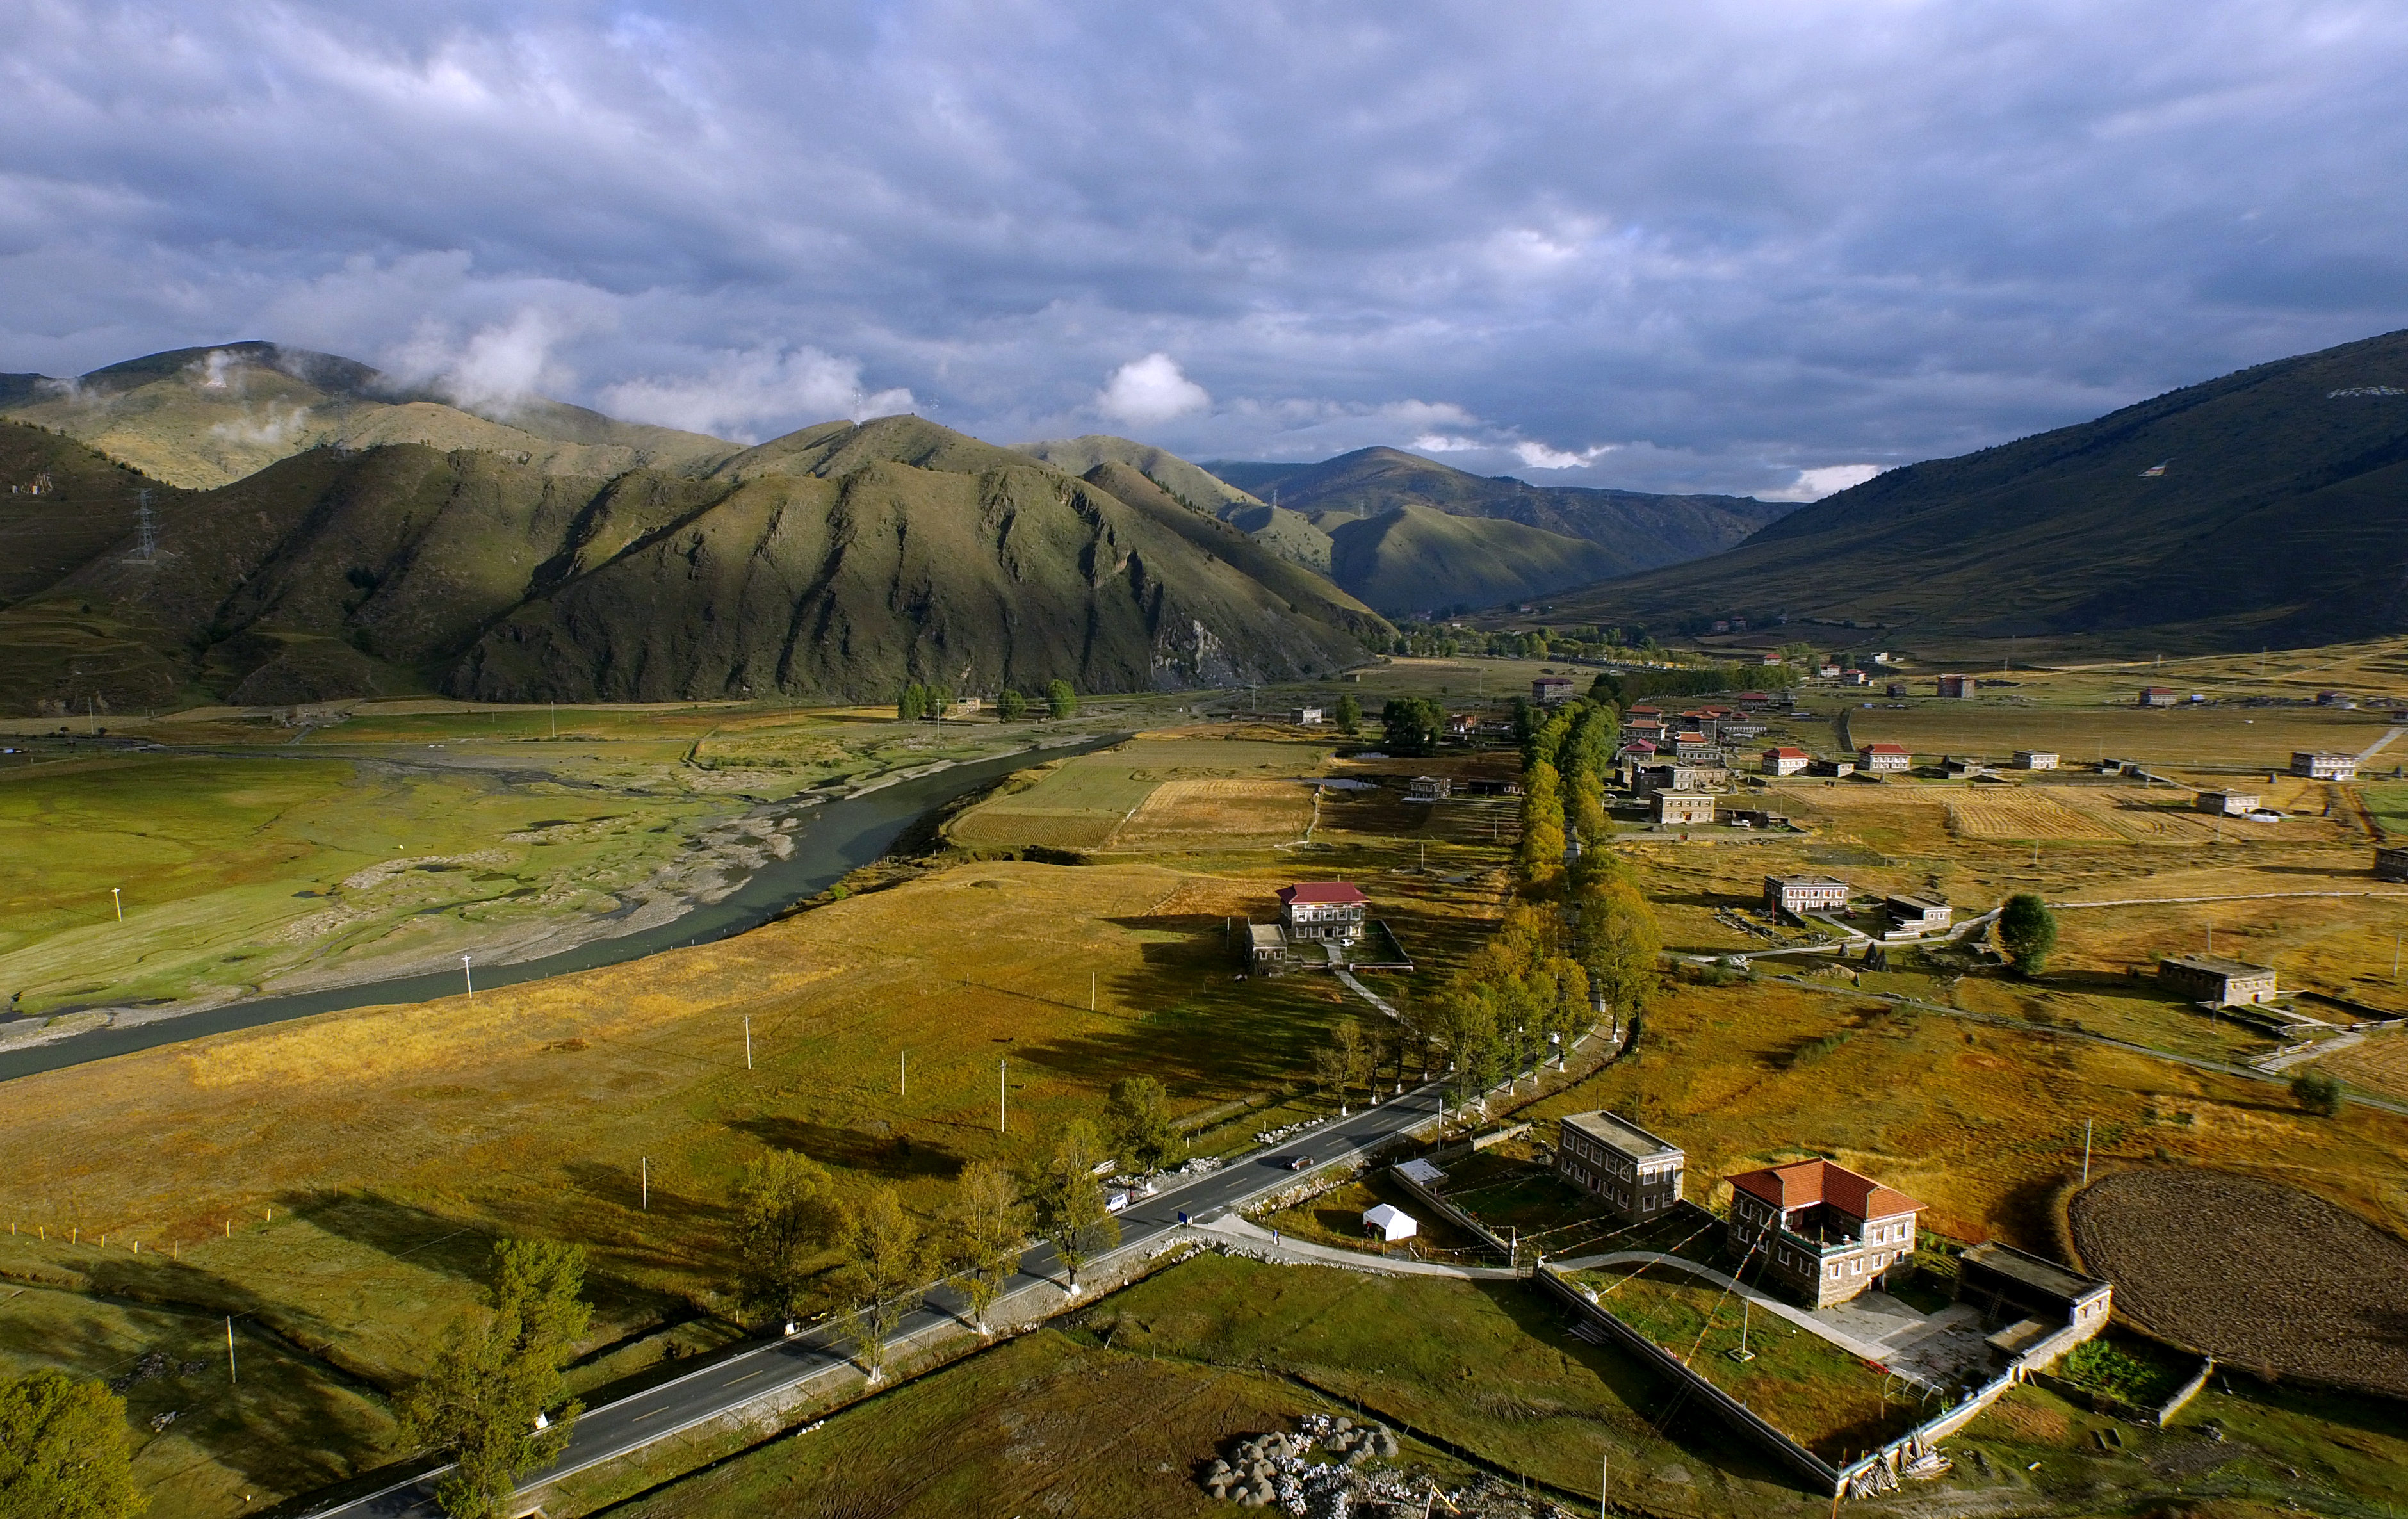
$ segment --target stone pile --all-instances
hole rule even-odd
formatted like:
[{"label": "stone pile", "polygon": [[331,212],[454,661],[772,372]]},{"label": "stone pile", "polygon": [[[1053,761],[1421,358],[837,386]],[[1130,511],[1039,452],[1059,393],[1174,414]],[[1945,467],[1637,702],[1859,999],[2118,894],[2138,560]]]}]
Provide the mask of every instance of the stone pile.
[{"label": "stone pile", "polygon": [[[1346,1519],[1364,1484],[1353,1467],[1369,1456],[1393,1460],[1401,1450],[1393,1433],[1375,1425],[1357,1426],[1348,1418],[1316,1414],[1302,1419],[1295,1435],[1276,1432],[1241,1440],[1226,1458],[1215,1460],[1202,1480],[1211,1496],[1249,1507],[1278,1507],[1301,1519]],[[1310,1460],[1317,1453],[1333,1459]]]}]

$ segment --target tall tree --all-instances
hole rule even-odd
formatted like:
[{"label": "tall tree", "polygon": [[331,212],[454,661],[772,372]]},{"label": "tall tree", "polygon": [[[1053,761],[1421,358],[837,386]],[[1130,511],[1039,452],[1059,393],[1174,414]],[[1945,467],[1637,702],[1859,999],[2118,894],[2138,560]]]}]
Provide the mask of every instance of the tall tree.
[{"label": "tall tree", "polygon": [[1362,707],[1356,697],[1351,694],[1340,695],[1335,707],[1334,721],[1340,731],[1350,738],[1359,734],[1362,722]]},{"label": "tall tree", "polygon": [[1593,770],[1584,770],[1575,775],[1571,784],[1569,818],[1571,831],[1581,843],[1584,856],[1601,849],[1612,837],[1612,825],[1604,806],[1603,785],[1598,774]]},{"label": "tall tree", "polygon": [[755,1310],[787,1321],[798,1317],[810,1293],[810,1283],[819,1257],[831,1234],[829,1177],[824,1169],[799,1153],[773,1150],[749,1163],[738,1182],[735,1194],[738,1237],[743,1264],[738,1287],[740,1299]]},{"label": "tall tree", "polygon": [[2035,894],[2020,893],[2011,896],[2002,908],[1997,923],[1998,937],[2017,974],[2028,977],[2042,974],[2057,941],[2057,924],[2043,898]]},{"label": "tall tree", "polygon": [[1025,716],[1028,703],[1025,695],[1016,689],[1007,686],[1000,692],[997,702],[998,715],[1003,722],[1019,722]]},{"label": "tall tree", "polygon": [[888,1353],[886,1341],[921,1299],[930,1268],[927,1246],[918,1224],[903,1207],[893,1187],[879,1186],[838,1210],[837,1243],[841,1261],[836,1282],[845,1305],[844,1323],[859,1361],[874,1382],[882,1375]]},{"label": "tall tree", "polygon": [[1166,1092],[1158,1081],[1147,1075],[1116,1080],[1110,1090],[1106,1109],[1107,1132],[1124,1160],[1143,1170],[1156,1170],[1174,1157],[1182,1145],[1168,1114]]},{"label": "tall tree", "polygon": [[1434,752],[1445,721],[1444,709],[1435,699],[1412,697],[1391,698],[1383,705],[1382,715],[1383,748],[1400,757],[1422,757]]},{"label": "tall tree", "polygon": [[1519,865],[1524,877],[1533,889],[1544,892],[1562,871],[1565,850],[1564,816],[1559,780],[1554,767],[1542,761],[1526,771],[1522,807],[1523,833],[1519,853]]},{"label": "tall tree", "polygon": [[1636,887],[1623,881],[1611,881],[1584,893],[1579,900],[1580,958],[1592,985],[1624,1023],[1643,1010],[1659,985],[1658,962],[1662,947],[1661,935],[1652,910]]},{"label": "tall tree", "polygon": [[1079,709],[1078,698],[1069,681],[1057,678],[1048,681],[1047,697],[1051,718],[1057,720],[1066,720],[1076,716]]},{"label": "tall tree", "polygon": [[997,1160],[981,1159],[966,1166],[956,1185],[954,1200],[946,1212],[953,1265],[963,1274],[964,1295],[982,1336],[988,1333],[985,1317],[1001,1294],[1016,1267],[1033,1225],[1033,1214],[1011,1170]]},{"label": "tall tree", "polygon": [[1095,1173],[1105,1158],[1094,1126],[1082,1120],[1074,1120],[1064,1128],[1053,1153],[1030,1180],[1027,1189],[1039,1233],[1053,1247],[1068,1273],[1070,1294],[1076,1297],[1078,1269],[1088,1260],[1119,1243],[1120,1226],[1108,1209],[1102,1188]]},{"label": "tall tree", "polygon": [[907,722],[918,720],[926,714],[926,692],[924,686],[914,682],[905,684],[900,690],[896,702],[898,720]]},{"label": "tall tree", "polygon": [[0,1383],[0,1519],[128,1519],[143,1511],[148,1501],[135,1485],[130,1469],[131,1454],[124,1400],[97,1382],[76,1379],[55,1369],[42,1369]]},{"label": "tall tree", "polygon": [[406,1392],[399,1407],[405,1426],[432,1449],[452,1455],[456,1469],[437,1486],[436,1498],[452,1519],[496,1519],[513,1497],[518,1478],[556,1458],[568,1440],[580,1406],[563,1400],[562,1370],[590,1322],[590,1309],[580,1298],[585,1262],[582,1248],[542,1241],[501,1240],[495,1246],[492,1309],[453,1326],[428,1373]]}]

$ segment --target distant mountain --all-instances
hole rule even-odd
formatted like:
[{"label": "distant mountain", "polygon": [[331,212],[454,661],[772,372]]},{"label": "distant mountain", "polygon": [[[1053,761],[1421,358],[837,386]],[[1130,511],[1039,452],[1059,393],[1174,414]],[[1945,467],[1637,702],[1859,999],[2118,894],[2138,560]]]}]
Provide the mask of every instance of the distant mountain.
[{"label": "distant mountain", "polygon": [[1090,435],[1072,439],[1024,443],[1012,447],[1072,474],[1083,475],[1107,462],[1131,467],[1174,497],[1200,509],[1219,513],[1227,508],[1255,505],[1255,497],[1184,459],[1161,449],[1130,439],[1106,435]]},{"label": "distant mountain", "polygon": [[[1096,483],[910,416],[812,427],[755,448],[583,474],[513,451],[400,444],[308,450],[209,491],[158,484],[57,434],[0,422],[0,545],[39,547],[39,564],[0,577],[0,704],[18,710],[161,706],[204,697],[277,704],[370,692],[434,689],[481,699],[692,699],[753,693],[881,700],[910,678],[971,692],[1065,679],[1090,692],[1292,680],[1339,669],[1394,631],[1362,604],[1129,471],[1105,470]],[[157,529],[152,557],[141,558],[136,510],[145,489]]]},{"label": "distant mountain", "polygon": [[1280,506],[1305,513],[1341,512],[1366,517],[1395,507],[1419,504],[1458,516],[1505,520],[1597,544],[1611,552],[1630,571],[1719,552],[1796,509],[1795,505],[1718,494],[1664,495],[1585,487],[1535,486],[1512,477],[1480,477],[1395,448],[1369,448],[1312,465],[1213,462],[1202,467],[1268,501],[1276,491]]},{"label": "distant mountain", "polygon": [[[1215,462],[1202,467],[1271,505],[1223,509],[1222,512],[1303,565],[1325,565],[1343,587],[1389,613],[1519,600],[1554,593],[1598,574],[1618,575],[1710,553],[1733,545],[1794,509],[1787,505],[1724,495],[1669,495],[1573,487],[1537,487],[1509,477],[1482,478],[1399,450],[1371,447],[1312,465]],[[1414,565],[1411,574],[1389,573],[1383,566]],[[1351,534],[1357,547],[1341,552],[1338,541]],[[1429,511],[1452,518],[1455,525],[1429,521]]]},{"label": "distant mountain", "polygon": [[503,455],[549,472],[602,476],[641,466],[678,472],[708,468],[741,451],[741,445],[690,433],[624,422],[563,403],[530,397],[487,416],[464,409],[351,359],[257,341],[156,353],[64,380],[33,375],[0,375],[0,415],[63,432],[160,481],[199,490],[223,485],[314,447],[363,448],[407,441],[444,450],[473,449]]},{"label": "distant mountain", "polygon": [[2154,640],[2206,647],[2296,646],[2390,634],[2408,628],[2408,331],[2257,366],[2156,397],[2093,421],[1965,455],[1898,468],[1788,516],[1727,553],[1591,587],[1555,601],[1564,620],[1658,623],[1727,611],[1810,616],[1884,627],[1885,638],[1971,638],[2150,631]]}]

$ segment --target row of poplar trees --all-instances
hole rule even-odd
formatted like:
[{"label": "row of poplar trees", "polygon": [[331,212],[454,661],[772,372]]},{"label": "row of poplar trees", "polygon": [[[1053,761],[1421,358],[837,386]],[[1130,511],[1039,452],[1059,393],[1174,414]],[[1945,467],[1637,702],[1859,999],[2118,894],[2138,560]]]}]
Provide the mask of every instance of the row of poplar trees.
[{"label": "row of poplar trees", "polygon": [[1405,1010],[1411,1031],[1451,1062],[1460,1090],[1481,1093],[1553,1053],[1559,1062],[1572,1040],[1597,1021],[1599,1008],[1626,1025],[1641,1013],[1660,986],[1661,933],[1628,866],[1606,847],[1613,834],[1604,806],[1604,781],[1620,736],[1618,715],[1610,704],[1580,700],[1550,709],[1517,704],[1514,725],[1523,753],[1522,838],[1517,857],[1519,890],[1499,928],[1437,994]]}]

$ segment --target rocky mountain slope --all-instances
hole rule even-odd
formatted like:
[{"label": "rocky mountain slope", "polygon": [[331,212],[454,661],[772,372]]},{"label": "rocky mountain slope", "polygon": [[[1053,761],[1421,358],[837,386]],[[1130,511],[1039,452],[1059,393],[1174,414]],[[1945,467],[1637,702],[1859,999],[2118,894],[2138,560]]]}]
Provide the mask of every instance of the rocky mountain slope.
[{"label": "rocky mountain slope", "polygon": [[2160,395],[2100,419],[1965,455],[1898,468],[1786,517],[1727,553],[1584,589],[1556,601],[1564,619],[1648,623],[1733,611],[1852,620],[1895,639],[2145,633],[2157,647],[2297,646],[2394,633],[2408,625],[2408,331],[2272,363]]}]

